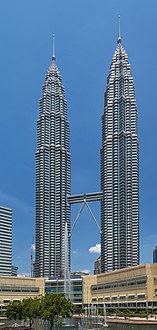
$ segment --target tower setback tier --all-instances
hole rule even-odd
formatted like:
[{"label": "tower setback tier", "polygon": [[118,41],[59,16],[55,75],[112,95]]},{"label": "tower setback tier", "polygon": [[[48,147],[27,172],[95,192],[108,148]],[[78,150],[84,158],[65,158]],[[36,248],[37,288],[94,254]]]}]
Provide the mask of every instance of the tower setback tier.
[{"label": "tower setback tier", "polygon": [[112,60],[108,77],[106,90],[104,96],[104,113],[102,117],[102,137],[101,160],[101,189],[103,192],[103,200],[101,203],[101,252],[102,272],[110,271],[130,266],[136,266],[139,262],[139,148],[137,128],[137,110],[135,97],[134,84],[130,66],[127,55],[121,44],[121,39],[119,34],[118,40],[118,44]]},{"label": "tower setback tier", "polygon": [[[51,64],[45,78],[45,82],[42,89],[42,96],[40,100],[40,114],[37,123],[37,140],[36,163],[36,249],[35,272],[36,277],[44,277],[64,274],[64,269],[65,251],[64,246],[65,224],[67,220],[69,233],[70,231],[70,208],[66,202],[66,197],[71,191],[71,166],[70,143],[70,133],[69,122],[67,116],[67,102],[65,98],[61,75],[57,67],[56,62],[55,55],[53,55]],[[69,251],[70,249],[70,239],[69,241]]]}]

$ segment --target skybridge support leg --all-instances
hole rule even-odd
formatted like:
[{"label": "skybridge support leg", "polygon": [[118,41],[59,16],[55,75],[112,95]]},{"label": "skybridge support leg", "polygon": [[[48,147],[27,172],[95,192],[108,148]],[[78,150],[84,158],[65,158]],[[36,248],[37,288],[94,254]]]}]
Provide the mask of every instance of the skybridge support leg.
[{"label": "skybridge support leg", "polygon": [[74,228],[82,212],[85,205],[85,203],[84,201],[77,215],[72,227],[70,235],[71,236]]},{"label": "skybridge support leg", "polygon": [[92,211],[90,207],[86,201],[85,199],[84,202],[83,202],[79,211],[74,222],[71,230],[70,237],[71,237],[73,230],[83,210],[85,206],[86,206],[89,211],[89,212],[94,220],[96,224],[96,226],[97,226],[100,233],[101,233],[100,227],[97,220]]},{"label": "skybridge support leg", "polygon": [[101,233],[100,227],[97,220],[92,211],[88,203],[86,201],[85,203],[89,211],[97,226],[100,233]]}]

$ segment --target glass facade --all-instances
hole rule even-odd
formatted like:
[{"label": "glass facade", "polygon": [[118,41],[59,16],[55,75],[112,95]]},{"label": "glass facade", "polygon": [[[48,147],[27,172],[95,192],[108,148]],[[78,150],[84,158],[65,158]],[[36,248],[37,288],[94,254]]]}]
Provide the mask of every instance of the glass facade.
[{"label": "glass facade", "polygon": [[9,276],[11,275],[12,267],[12,209],[1,206],[0,207],[0,276]]},{"label": "glass facade", "polygon": [[[73,277],[71,277],[70,282],[71,286],[70,298],[73,303],[78,305],[82,305],[82,277],[77,278]],[[64,293],[64,278],[59,278],[61,277],[56,278],[56,276],[54,279],[46,280],[45,283],[45,293]]]},{"label": "glass facade", "polygon": [[133,78],[127,54],[122,46],[120,37],[118,39],[118,44],[112,60],[108,77],[106,90],[104,96],[104,112],[102,116],[102,137],[101,160],[101,190],[103,193],[103,199],[101,203],[101,271],[105,272],[138,265],[139,263],[139,149],[137,125],[138,123],[138,116],[135,95],[135,91]]},{"label": "glass facade", "polygon": [[[39,118],[37,121],[37,140],[36,163],[36,245],[35,268],[35,277],[47,277],[64,274],[65,256],[65,227],[66,221],[68,226],[68,233],[70,233],[70,206],[67,205],[67,195],[70,195],[71,189],[71,166],[70,143],[70,127],[67,112],[67,102],[65,98],[65,94],[61,76],[57,66],[55,56],[53,55],[51,64],[46,75],[44,84],[42,90],[42,95],[40,101],[40,109]],[[69,237],[68,246],[70,255],[70,239]],[[69,259],[69,268],[70,266],[70,257]]]}]

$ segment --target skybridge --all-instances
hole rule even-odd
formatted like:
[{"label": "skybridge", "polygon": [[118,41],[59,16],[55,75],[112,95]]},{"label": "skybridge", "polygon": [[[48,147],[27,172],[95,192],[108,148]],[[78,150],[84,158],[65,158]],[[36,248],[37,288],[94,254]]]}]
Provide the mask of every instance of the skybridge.
[{"label": "skybridge", "polygon": [[95,192],[93,193],[88,193],[84,194],[72,195],[67,196],[67,201],[69,205],[74,204],[82,203],[86,201],[87,203],[91,202],[95,202],[102,201],[103,197],[103,193],[101,192]]},{"label": "skybridge", "polygon": [[80,209],[73,224],[70,235],[71,237],[74,228],[85,206],[86,206],[95,222],[97,226],[100,233],[101,233],[100,227],[97,220],[92,211],[88,203],[93,202],[101,202],[103,198],[103,193],[101,192],[94,192],[92,193],[81,194],[75,195],[68,195],[67,198],[67,203],[68,205],[77,204],[82,204]]}]

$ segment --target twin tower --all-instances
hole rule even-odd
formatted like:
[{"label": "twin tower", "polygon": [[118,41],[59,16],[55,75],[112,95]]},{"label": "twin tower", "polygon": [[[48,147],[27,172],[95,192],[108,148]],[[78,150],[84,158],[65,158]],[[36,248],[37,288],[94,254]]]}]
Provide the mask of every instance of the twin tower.
[{"label": "twin tower", "polygon": [[[101,203],[101,268],[102,272],[110,271],[131,266],[136,266],[139,262],[139,148],[137,128],[137,123],[138,117],[135,97],[134,84],[128,57],[122,46],[119,31],[117,47],[113,56],[107,81],[107,85],[104,97],[104,111],[102,118],[101,174],[100,187],[102,196]],[[55,54],[53,54],[52,61],[45,78],[45,82],[42,89],[42,95],[40,101],[40,113],[37,122],[36,180],[36,244],[35,277],[47,277],[64,274],[65,256],[65,225],[67,221],[69,235],[69,251],[70,249],[70,206],[67,202],[67,196],[71,194],[71,166],[70,143],[70,131],[67,113],[67,103],[62,82],[62,78],[57,66]]]}]

